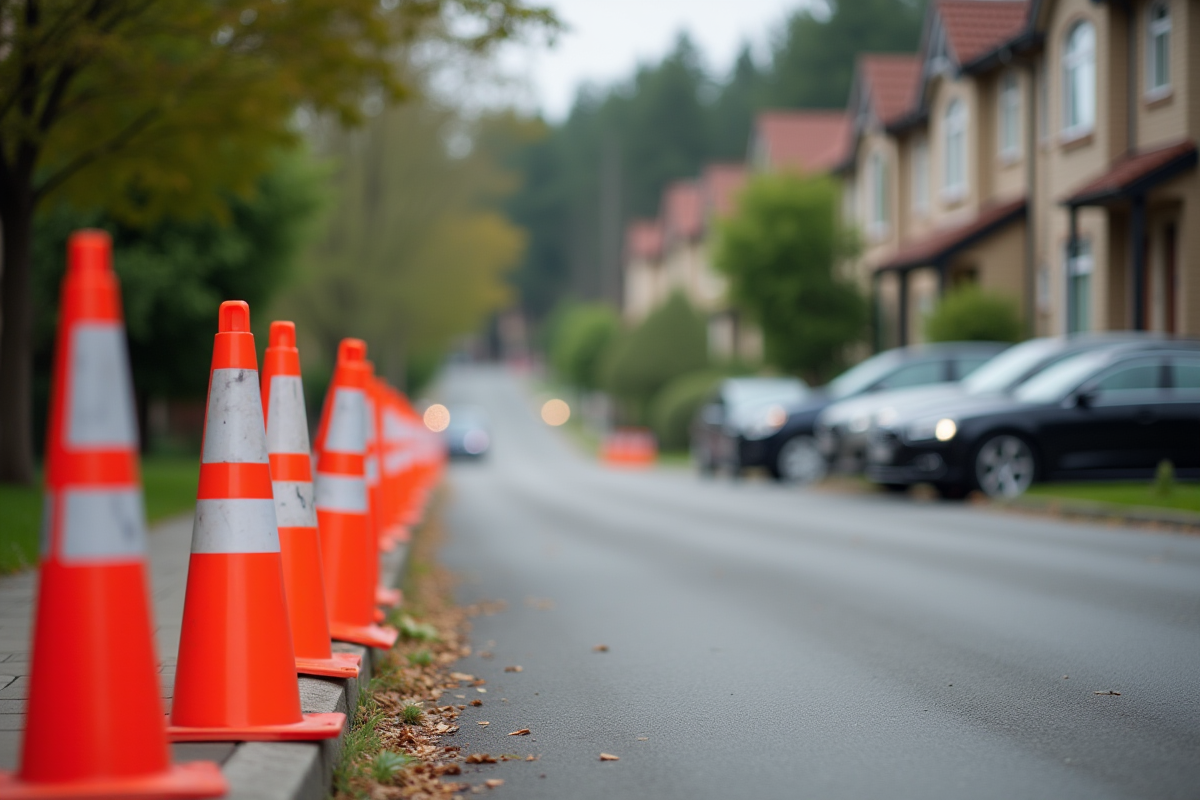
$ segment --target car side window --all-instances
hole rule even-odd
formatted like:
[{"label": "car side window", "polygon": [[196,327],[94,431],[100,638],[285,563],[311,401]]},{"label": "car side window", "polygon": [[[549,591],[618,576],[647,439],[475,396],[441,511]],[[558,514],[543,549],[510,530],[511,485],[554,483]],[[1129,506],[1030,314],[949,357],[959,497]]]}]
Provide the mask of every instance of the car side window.
[{"label": "car side window", "polygon": [[966,377],[984,364],[991,360],[992,356],[960,356],[955,363],[956,372],[955,379],[960,380]]},{"label": "car side window", "polygon": [[1106,400],[1119,402],[1123,399],[1130,399],[1159,389],[1162,384],[1162,368],[1159,362],[1138,361],[1134,363],[1115,367],[1098,378],[1092,385],[1092,391]]},{"label": "car side window", "polygon": [[1172,397],[1194,399],[1200,398],[1200,359],[1173,359],[1169,367],[1169,382]]},{"label": "car side window", "polygon": [[943,382],[948,380],[947,375],[946,362],[941,360],[932,360],[913,363],[902,366],[884,378],[875,385],[875,390],[894,389]]}]

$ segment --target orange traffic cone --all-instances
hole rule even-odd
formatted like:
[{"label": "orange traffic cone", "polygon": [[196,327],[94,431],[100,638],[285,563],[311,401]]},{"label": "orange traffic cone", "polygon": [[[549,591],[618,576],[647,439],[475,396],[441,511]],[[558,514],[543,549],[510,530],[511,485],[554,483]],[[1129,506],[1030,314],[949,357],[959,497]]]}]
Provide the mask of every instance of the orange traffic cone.
[{"label": "orange traffic cone", "polygon": [[262,398],[285,589],[297,669],[299,673],[335,677],[357,677],[361,658],[356,654],[332,652],[322,571],[304,398],[294,322],[271,322],[269,344],[265,352],[262,382]]},{"label": "orange traffic cone", "polygon": [[367,391],[370,371],[365,359],[367,345],[359,339],[344,339],[340,343],[335,371],[327,394],[317,435],[318,466],[315,483],[317,511],[331,631],[334,638],[380,648],[391,648],[399,634],[395,629],[375,625],[375,595],[378,560],[377,538],[372,531],[365,475],[367,439]]},{"label": "orange traffic cone", "polygon": [[398,543],[409,541],[409,531],[403,520],[403,512],[406,493],[406,479],[412,455],[407,440],[407,429],[401,412],[399,391],[387,385],[385,393],[386,400],[380,428],[383,445],[382,472],[389,487],[386,496],[386,534],[391,541]]},{"label": "orange traffic cone", "polygon": [[[365,464],[365,474],[370,510],[371,534],[379,550],[384,550],[386,542],[384,516],[385,485],[382,479],[381,459],[382,445],[379,422],[383,401],[380,391],[380,381],[374,375],[373,364],[368,361],[369,375],[366,394],[367,452]],[[379,584],[378,553],[374,560],[376,581],[375,604],[394,608],[400,603],[401,597],[399,590]]]},{"label": "orange traffic cone", "polygon": [[216,763],[199,762],[171,765],[158,680],[146,571],[146,542],[133,397],[118,285],[112,269],[108,234],[92,230],[74,233],[68,245],[68,269],[63,285],[55,355],[46,451],[46,487],[39,589],[27,716],[19,773],[0,775],[0,798],[217,797],[228,789]]},{"label": "orange traffic cone", "polygon": [[250,332],[249,307],[244,301],[222,302],[211,368],[200,477],[169,735],[174,741],[324,739],[341,733],[346,718],[340,713],[302,715],[287,607],[253,336]]}]

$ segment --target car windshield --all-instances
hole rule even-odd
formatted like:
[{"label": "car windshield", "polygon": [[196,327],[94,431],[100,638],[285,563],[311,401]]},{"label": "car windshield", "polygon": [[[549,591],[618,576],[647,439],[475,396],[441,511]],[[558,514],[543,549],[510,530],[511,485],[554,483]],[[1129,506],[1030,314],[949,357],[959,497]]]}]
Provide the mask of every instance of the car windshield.
[{"label": "car windshield", "polygon": [[963,381],[963,388],[969,394],[980,394],[1005,391],[1011,388],[1013,383],[1055,352],[1061,348],[1061,341],[1049,338],[1042,338],[1028,341],[1014,346],[1003,352],[980,367]]},{"label": "car windshield", "polygon": [[835,398],[843,398],[860,393],[898,366],[902,359],[898,351],[889,351],[875,355],[843,373],[829,383],[827,387],[829,394]]},{"label": "car windshield", "polygon": [[802,401],[809,391],[803,381],[793,378],[765,378],[761,379],[730,380],[725,389],[725,395],[730,405],[735,406],[773,404],[787,404]]},{"label": "car windshield", "polygon": [[1077,355],[1054,364],[1031,378],[1016,389],[1014,393],[1015,398],[1023,402],[1042,403],[1059,401],[1107,361],[1108,354],[1103,351],[1094,351]]}]

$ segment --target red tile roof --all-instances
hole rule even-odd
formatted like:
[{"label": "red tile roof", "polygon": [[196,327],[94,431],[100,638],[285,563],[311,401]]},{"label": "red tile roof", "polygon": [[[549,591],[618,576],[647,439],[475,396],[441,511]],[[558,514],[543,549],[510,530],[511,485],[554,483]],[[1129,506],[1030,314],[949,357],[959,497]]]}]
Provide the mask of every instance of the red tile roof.
[{"label": "red tile roof", "polygon": [[1193,141],[1186,140],[1153,149],[1126,155],[1116,160],[1107,172],[1076,190],[1073,194],[1063,201],[1068,205],[1078,205],[1116,197],[1140,180],[1152,177],[1156,171],[1169,169],[1178,163],[1182,165],[1188,158],[1195,164],[1197,147]]},{"label": "red tile roof", "polygon": [[626,258],[655,259],[661,254],[662,244],[662,230],[658,220],[636,219],[629,223],[626,230]]},{"label": "red tile roof", "polygon": [[966,64],[1001,46],[1005,42],[1017,36],[1025,27],[1028,15],[1029,4],[1024,0],[940,0],[937,5],[937,11],[943,23],[951,49],[959,64]]},{"label": "red tile roof", "polygon": [[880,121],[886,126],[900,119],[911,109],[916,97],[921,74],[922,62],[920,56],[915,54],[866,54],[859,57],[859,72],[863,87],[868,93],[873,110]]},{"label": "red tile roof", "polygon": [[734,212],[738,193],[746,182],[747,170],[743,164],[710,164],[705,168],[702,180],[704,200],[704,210],[706,215],[721,218],[729,217]]},{"label": "red tile roof", "polygon": [[690,239],[698,237],[703,228],[703,209],[701,189],[699,181],[677,181],[667,186],[663,197],[660,217],[662,221],[664,242],[668,242],[678,239]]},{"label": "red tile roof", "polygon": [[768,169],[794,169],[806,172],[822,172],[833,168],[844,156],[849,136],[849,116],[841,111],[778,110],[760,113],[756,121],[756,132]]},{"label": "red tile roof", "polygon": [[879,270],[900,269],[932,265],[937,261],[971,245],[1023,214],[1027,200],[1023,197],[1012,201],[985,207],[971,220],[965,223],[935,231],[917,240],[905,244],[885,263],[879,266]]}]

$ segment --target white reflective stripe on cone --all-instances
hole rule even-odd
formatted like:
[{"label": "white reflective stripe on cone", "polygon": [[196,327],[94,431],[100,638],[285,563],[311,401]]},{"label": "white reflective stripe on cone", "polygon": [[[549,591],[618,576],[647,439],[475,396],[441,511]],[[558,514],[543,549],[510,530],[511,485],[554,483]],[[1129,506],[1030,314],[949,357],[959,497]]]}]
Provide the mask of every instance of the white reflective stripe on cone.
[{"label": "white reflective stripe on cone", "polygon": [[366,513],[368,508],[366,486],[363,478],[318,473],[315,480],[316,508],[320,510],[349,513]]},{"label": "white reflective stripe on cone", "polygon": [[71,332],[71,351],[68,380],[69,388],[65,443],[68,448],[136,448],[137,432],[131,376],[123,327],[117,322],[89,322],[74,325]]},{"label": "white reflective stripe on cone", "polygon": [[379,483],[379,470],[378,459],[373,455],[368,455],[364,460],[364,477],[368,486],[373,486]]},{"label": "white reflective stripe on cone", "polygon": [[412,463],[413,459],[412,453],[408,450],[401,450],[388,454],[385,458],[385,473],[390,475],[399,472]]},{"label": "white reflective stripe on cone", "polygon": [[198,499],[196,506],[192,540],[192,553],[261,553],[280,552],[274,500],[257,498]]},{"label": "white reflective stripe on cone", "polygon": [[277,522],[279,527],[315,527],[317,523],[313,484],[307,481],[273,481],[273,490]]},{"label": "white reflective stripe on cone", "polygon": [[357,389],[337,389],[334,395],[332,412],[323,448],[326,451],[352,453],[360,454],[365,452],[365,400],[364,391]]},{"label": "white reflective stripe on cone", "polygon": [[269,453],[310,453],[310,448],[301,377],[296,376],[278,375],[271,378],[268,406],[267,429],[267,447]]},{"label": "white reflective stripe on cone", "polygon": [[[146,531],[141,489],[136,488],[124,489],[62,489],[62,513],[59,555],[64,562],[124,561],[143,558],[146,550]],[[51,518],[47,527],[47,534],[53,522]],[[46,506],[53,508],[52,500]]]},{"label": "white reflective stripe on cone", "polygon": [[257,370],[231,368],[213,370],[207,406],[202,463],[268,463],[268,457]]},{"label": "white reflective stripe on cone", "polygon": [[365,400],[366,414],[363,416],[366,423],[366,440],[367,444],[374,443],[376,439],[375,410],[374,402],[368,397]]}]

